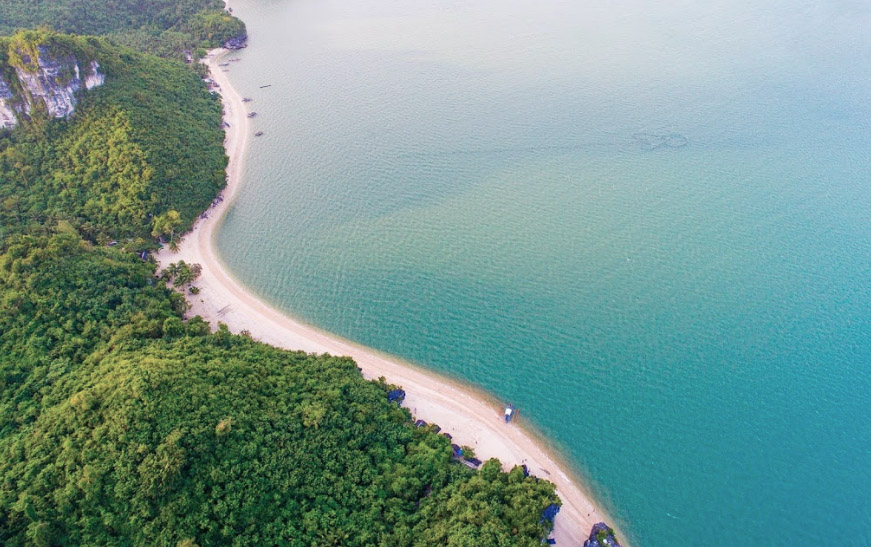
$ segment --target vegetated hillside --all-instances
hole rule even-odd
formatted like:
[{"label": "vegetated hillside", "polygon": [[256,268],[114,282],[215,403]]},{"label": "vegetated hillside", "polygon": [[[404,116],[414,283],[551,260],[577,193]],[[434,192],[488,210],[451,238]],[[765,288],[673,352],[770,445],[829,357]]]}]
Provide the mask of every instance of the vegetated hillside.
[{"label": "vegetated hillside", "polygon": [[[187,222],[210,200],[223,180],[224,157],[219,127],[220,107],[193,74],[178,65],[88,39],[77,55],[94,55],[106,70],[105,85],[83,93],[69,122],[39,116],[0,137],[0,422],[0,545],[184,545],[247,544],[428,546],[539,545],[551,522],[541,519],[544,508],[557,501],[552,484],[525,476],[519,467],[505,474],[494,459],[475,472],[454,461],[448,440],[424,428],[414,428],[407,411],[387,401],[388,385],[364,380],[351,359],[283,351],[221,329],[214,333],[200,318],[183,320],[184,300],[154,276],[154,265],[123,249],[147,244],[155,227],[182,227],[167,215],[176,209]],[[37,34],[21,37],[35,46],[50,39]],[[109,248],[106,238],[133,237]],[[76,39],[69,37],[51,42],[55,47]]]},{"label": "vegetated hillside", "polygon": [[10,34],[19,29],[45,27],[64,33],[96,35],[111,35],[117,42],[163,56],[180,57],[182,51],[201,47],[205,48],[218,47],[230,38],[246,35],[244,23],[224,12],[222,0],[3,0],[0,15],[0,34]]},{"label": "vegetated hillside", "polygon": [[67,221],[91,241],[138,239],[133,247],[145,249],[153,231],[171,237],[187,229],[225,184],[226,156],[224,152],[220,100],[208,92],[196,75],[182,65],[108,44],[104,39],[65,36],[42,31],[27,31],[0,40],[0,77],[13,82],[21,48],[42,48],[56,56],[85,56],[81,61],[97,60],[106,74],[105,84],[80,95],[75,112],[69,120],[50,120],[36,109],[34,117],[0,141],[0,235],[49,228],[61,220]]}]

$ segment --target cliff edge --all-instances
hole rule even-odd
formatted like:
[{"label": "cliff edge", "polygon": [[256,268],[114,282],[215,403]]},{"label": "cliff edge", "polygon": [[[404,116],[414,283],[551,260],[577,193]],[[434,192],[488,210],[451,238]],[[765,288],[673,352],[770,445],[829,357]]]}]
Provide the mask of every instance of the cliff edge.
[{"label": "cliff edge", "polygon": [[55,35],[32,31],[17,34],[11,38],[0,41],[0,129],[14,128],[22,119],[29,119],[41,111],[49,118],[66,118],[75,111],[76,94],[83,89],[91,89],[105,83],[105,76],[98,61],[89,49],[87,39],[77,41],[60,38]]}]

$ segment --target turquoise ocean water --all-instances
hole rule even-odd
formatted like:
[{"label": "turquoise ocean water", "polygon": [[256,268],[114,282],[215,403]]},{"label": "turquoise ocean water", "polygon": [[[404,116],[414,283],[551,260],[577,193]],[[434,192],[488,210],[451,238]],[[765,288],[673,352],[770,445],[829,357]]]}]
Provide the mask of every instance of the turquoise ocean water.
[{"label": "turquoise ocean water", "polygon": [[231,5],[250,27],[250,45],[227,70],[258,116],[251,122],[264,136],[251,141],[244,188],[218,236],[220,254],[240,279],[281,308],[319,327],[471,382],[514,404],[565,454],[628,536],[638,545],[750,545],[871,544],[871,41],[871,4],[846,1],[733,1],[649,3],[638,0],[500,0],[232,0]]}]

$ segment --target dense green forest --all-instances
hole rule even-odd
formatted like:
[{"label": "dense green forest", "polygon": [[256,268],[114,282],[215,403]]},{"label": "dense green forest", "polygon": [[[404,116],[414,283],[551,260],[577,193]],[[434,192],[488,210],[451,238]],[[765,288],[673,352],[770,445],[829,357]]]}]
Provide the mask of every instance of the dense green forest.
[{"label": "dense green forest", "polygon": [[0,35],[8,35],[19,29],[44,27],[65,33],[111,36],[117,43],[166,57],[181,57],[184,50],[219,47],[228,39],[245,35],[245,24],[223,11],[223,2],[219,0],[3,0],[0,15]]},{"label": "dense green forest", "polygon": [[182,64],[140,54],[96,38],[77,38],[38,31],[0,42],[0,74],[17,61],[15,51],[41,46],[98,60],[106,70],[106,84],[83,94],[69,121],[37,116],[0,137],[0,545],[347,545],[424,546],[539,545],[552,522],[541,518],[544,509],[558,500],[550,483],[525,476],[519,467],[506,474],[494,459],[475,471],[453,460],[450,441],[426,428],[414,428],[408,411],[387,400],[388,384],[364,380],[351,359],[280,350],[184,315],[186,302],[155,275],[155,265],[135,252],[155,245],[157,235],[168,239],[188,226],[225,182],[219,103]]},{"label": "dense green forest", "polygon": [[[33,232],[64,219],[90,240],[100,242],[133,238],[137,249],[147,248],[152,232],[169,237],[187,229],[225,184],[226,158],[222,148],[223,132],[220,123],[221,104],[184,65],[109,45],[103,39],[60,36],[42,31],[26,31],[9,38],[0,38],[0,60],[7,73],[22,43],[37,44],[61,55],[71,54],[98,61],[107,76],[105,84],[82,95],[72,120],[49,120],[37,117],[0,140],[0,237],[13,232]],[[14,81],[14,75],[3,80]]]}]

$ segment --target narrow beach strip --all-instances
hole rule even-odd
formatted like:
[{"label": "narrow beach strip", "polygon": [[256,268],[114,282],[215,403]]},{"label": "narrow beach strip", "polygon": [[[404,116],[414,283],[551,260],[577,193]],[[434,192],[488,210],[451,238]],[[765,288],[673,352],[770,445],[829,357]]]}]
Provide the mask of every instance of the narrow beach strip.
[{"label": "narrow beach strip", "polygon": [[499,458],[506,469],[525,463],[531,474],[554,483],[563,505],[555,521],[554,537],[560,546],[582,546],[593,524],[604,521],[614,527],[614,522],[601,512],[567,472],[567,466],[559,461],[536,437],[515,423],[505,424],[502,414],[502,408],[484,394],[439,375],[296,321],[258,298],[233,277],[218,256],[214,241],[215,231],[240,188],[244,155],[251,137],[250,123],[242,99],[218,64],[228,50],[219,49],[209,52],[207,63],[223,100],[224,120],[227,124],[225,146],[229,157],[227,186],[222,195],[223,199],[210,208],[172,253],[166,246],[156,256],[160,267],[182,260],[202,265],[202,273],[195,283],[200,290],[198,295],[186,295],[191,306],[187,316],[199,315],[215,327],[218,322],[225,323],[233,333],[248,331],[254,339],[286,349],[353,357],[367,379],[385,378],[389,383],[401,386],[407,393],[404,404],[416,418],[441,427],[443,432],[451,434],[455,443],[472,447],[479,459]]}]

